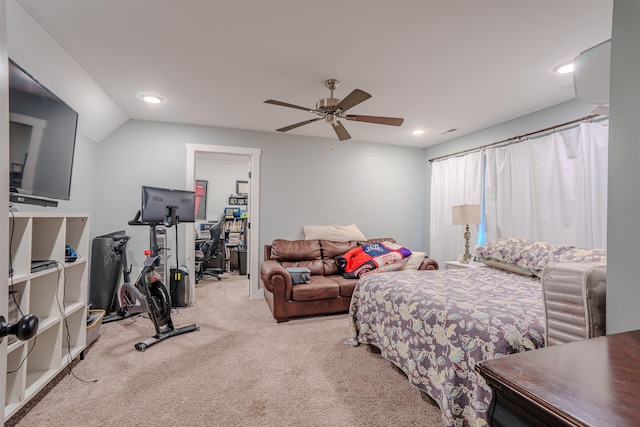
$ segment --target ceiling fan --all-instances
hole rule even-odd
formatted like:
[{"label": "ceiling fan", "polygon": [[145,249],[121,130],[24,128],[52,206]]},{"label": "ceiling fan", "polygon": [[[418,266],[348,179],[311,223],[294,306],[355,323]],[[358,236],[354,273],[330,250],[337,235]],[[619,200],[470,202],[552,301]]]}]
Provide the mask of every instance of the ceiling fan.
[{"label": "ceiling fan", "polygon": [[321,99],[317,101],[315,109],[300,106],[280,101],[270,99],[263,101],[265,103],[303,110],[316,114],[320,117],[308,120],[277,129],[278,132],[285,132],[322,119],[331,124],[339,140],[342,141],[352,138],[339,119],[344,119],[348,120],[395,126],[400,126],[403,122],[404,118],[399,118],[345,114],[351,108],[370,98],[371,95],[359,89],[354,90],[342,100],[333,97],[333,93],[340,83],[337,79],[330,79],[325,81],[325,85],[330,91],[330,97]]}]

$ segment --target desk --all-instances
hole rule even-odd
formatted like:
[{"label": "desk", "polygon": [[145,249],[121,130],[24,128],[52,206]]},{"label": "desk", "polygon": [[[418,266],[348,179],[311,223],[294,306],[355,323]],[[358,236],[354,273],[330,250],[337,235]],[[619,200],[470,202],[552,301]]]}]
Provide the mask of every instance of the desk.
[{"label": "desk", "polygon": [[633,331],[559,345],[481,362],[477,365],[477,369],[494,391],[494,397],[489,413],[491,426],[627,426],[638,425],[637,398],[640,387],[640,331]]}]

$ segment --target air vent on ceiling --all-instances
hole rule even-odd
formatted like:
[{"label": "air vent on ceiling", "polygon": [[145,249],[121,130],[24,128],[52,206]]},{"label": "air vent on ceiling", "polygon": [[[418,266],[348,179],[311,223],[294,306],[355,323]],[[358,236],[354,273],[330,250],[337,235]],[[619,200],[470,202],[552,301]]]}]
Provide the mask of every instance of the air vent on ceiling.
[{"label": "air vent on ceiling", "polygon": [[443,135],[454,132],[458,130],[457,128],[451,128],[449,129],[444,131],[440,133],[439,134],[439,135]]}]

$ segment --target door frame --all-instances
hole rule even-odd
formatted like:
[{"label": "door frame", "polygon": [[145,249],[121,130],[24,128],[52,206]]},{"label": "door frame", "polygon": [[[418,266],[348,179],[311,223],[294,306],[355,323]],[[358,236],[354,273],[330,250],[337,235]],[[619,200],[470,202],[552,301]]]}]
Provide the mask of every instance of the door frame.
[{"label": "door frame", "polygon": [[[248,254],[248,270],[249,276],[247,294],[251,299],[257,299],[262,297],[259,286],[259,240],[260,174],[260,163],[261,149],[253,148],[187,143],[186,148],[187,153],[186,176],[186,188],[193,191],[195,187],[195,158],[198,153],[210,153],[246,156],[249,164],[250,181],[249,205]],[[195,233],[185,233],[185,257],[190,277],[195,277]],[[190,280],[189,303],[193,303],[195,296],[195,280]]]}]

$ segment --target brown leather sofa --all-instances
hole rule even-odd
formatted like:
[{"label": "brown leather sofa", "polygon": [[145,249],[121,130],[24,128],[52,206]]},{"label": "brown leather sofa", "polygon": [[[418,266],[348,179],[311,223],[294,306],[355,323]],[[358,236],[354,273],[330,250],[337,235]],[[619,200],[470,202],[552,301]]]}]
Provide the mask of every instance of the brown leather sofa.
[{"label": "brown leather sofa", "polygon": [[[334,258],[345,253],[351,249],[365,244],[383,241],[396,242],[391,238],[381,238],[364,241],[334,242],[323,240],[289,240],[277,239],[264,247],[264,259],[260,271],[266,301],[278,323],[294,317],[323,314],[348,312],[352,294],[358,279],[346,279],[341,276]],[[308,267],[312,273],[310,283],[293,285],[291,277],[286,267]],[[435,260],[425,257],[420,266],[419,270],[436,270],[440,267]]]}]

